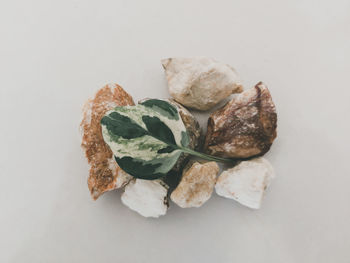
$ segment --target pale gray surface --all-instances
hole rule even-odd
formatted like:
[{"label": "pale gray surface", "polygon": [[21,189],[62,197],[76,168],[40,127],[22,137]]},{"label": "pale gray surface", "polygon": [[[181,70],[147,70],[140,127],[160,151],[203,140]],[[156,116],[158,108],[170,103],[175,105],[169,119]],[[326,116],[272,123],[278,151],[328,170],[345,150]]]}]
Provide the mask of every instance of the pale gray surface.
[{"label": "pale gray surface", "polygon": [[[0,10],[0,68],[1,76],[0,99],[0,172],[1,178],[0,205],[0,262],[228,262],[316,262],[350,262],[350,213],[349,124],[350,102],[349,82],[350,64],[350,4],[349,0],[331,1],[308,0],[288,1],[190,1],[184,0],[112,1],[41,1],[3,1]],[[86,183],[88,167],[79,145],[78,126],[81,107],[86,99],[105,83],[118,82],[137,100],[146,97],[167,97],[168,93],[160,59],[171,56],[193,56],[197,55],[210,56],[234,66],[242,77],[246,89],[262,79],[269,86],[278,111],[278,137],[267,157],[275,167],[277,177],[272,184],[260,211],[252,211],[232,201],[215,196],[200,209],[180,209],[173,204],[167,215],[157,220],[143,218],[122,205],[119,191],[106,194],[96,202],[91,201]]]}]

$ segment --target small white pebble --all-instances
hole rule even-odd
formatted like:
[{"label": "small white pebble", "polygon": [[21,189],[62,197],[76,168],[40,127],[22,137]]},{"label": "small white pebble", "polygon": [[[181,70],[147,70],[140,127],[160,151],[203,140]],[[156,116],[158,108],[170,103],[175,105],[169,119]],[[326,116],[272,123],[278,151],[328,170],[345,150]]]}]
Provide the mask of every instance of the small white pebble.
[{"label": "small white pebble", "polygon": [[123,204],[145,217],[158,217],[166,214],[168,208],[168,204],[167,195],[168,187],[165,183],[160,180],[147,180],[137,179],[129,182],[126,186],[124,192],[121,197]]},{"label": "small white pebble", "polygon": [[216,183],[215,190],[218,195],[228,198],[233,199],[246,206],[255,209],[260,209],[265,190],[269,186],[271,181],[274,176],[274,170],[270,163],[264,158],[261,157],[247,161],[244,161],[235,167],[225,171],[220,175]]}]

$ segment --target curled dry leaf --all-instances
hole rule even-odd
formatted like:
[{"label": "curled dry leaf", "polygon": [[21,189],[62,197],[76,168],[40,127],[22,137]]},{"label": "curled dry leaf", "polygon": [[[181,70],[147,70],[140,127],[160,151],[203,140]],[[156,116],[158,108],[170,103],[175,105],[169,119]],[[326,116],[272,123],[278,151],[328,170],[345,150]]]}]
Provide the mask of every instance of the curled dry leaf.
[{"label": "curled dry leaf", "polygon": [[96,200],[100,195],[107,191],[121,187],[130,180],[131,176],[126,173],[118,166],[113,157],[113,153],[103,139],[101,129],[100,121],[106,112],[117,106],[134,105],[132,97],[127,93],[117,84],[108,84],[98,91],[95,96],[86,103],[83,109],[83,118],[80,125],[82,136],[82,143],[81,145],[85,152],[86,157],[91,167],[88,181],[88,185],[92,198]]}]

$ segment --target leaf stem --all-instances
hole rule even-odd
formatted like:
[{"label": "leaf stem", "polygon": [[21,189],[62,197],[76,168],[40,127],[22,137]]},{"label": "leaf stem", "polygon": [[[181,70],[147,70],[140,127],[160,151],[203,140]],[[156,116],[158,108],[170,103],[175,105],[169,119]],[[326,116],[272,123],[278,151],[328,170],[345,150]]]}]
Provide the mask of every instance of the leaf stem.
[{"label": "leaf stem", "polygon": [[188,148],[183,147],[179,147],[179,149],[183,152],[199,157],[206,160],[213,161],[229,163],[234,164],[238,161],[237,160],[226,158],[214,156],[208,155],[203,153],[197,152]]}]

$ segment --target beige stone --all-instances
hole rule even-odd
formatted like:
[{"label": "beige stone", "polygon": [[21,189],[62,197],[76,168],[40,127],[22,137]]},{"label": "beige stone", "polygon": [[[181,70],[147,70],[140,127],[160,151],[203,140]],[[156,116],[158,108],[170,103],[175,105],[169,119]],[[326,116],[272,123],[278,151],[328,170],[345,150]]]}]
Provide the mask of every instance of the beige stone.
[{"label": "beige stone", "polygon": [[189,164],[184,171],[180,183],[172,193],[170,197],[172,201],[178,205],[183,208],[195,207],[199,207],[205,203],[211,197],[219,170],[219,168],[216,162],[209,162],[203,163],[195,162]]},{"label": "beige stone", "polygon": [[206,57],[195,57],[191,58],[173,58],[163,59],[161,62],[165,70],[168,83],[169,92],[176,101],[190,108],[201,110],[208,110],[233,93],[238,93],[242,91],[242,87],[240,83],[239,78],[236,72],[231,66]]}]

